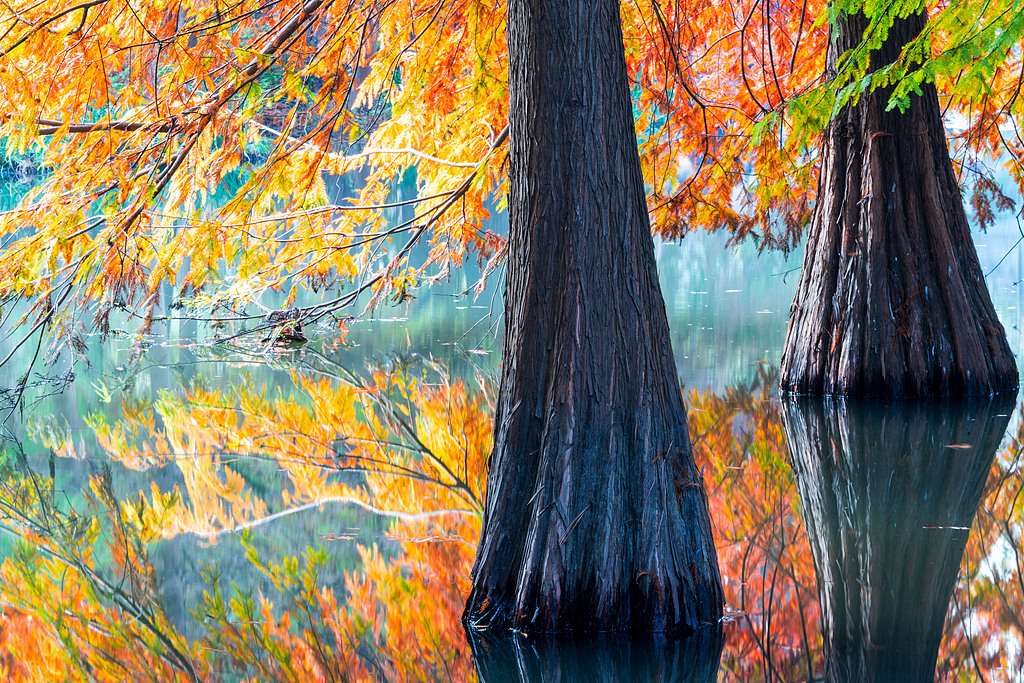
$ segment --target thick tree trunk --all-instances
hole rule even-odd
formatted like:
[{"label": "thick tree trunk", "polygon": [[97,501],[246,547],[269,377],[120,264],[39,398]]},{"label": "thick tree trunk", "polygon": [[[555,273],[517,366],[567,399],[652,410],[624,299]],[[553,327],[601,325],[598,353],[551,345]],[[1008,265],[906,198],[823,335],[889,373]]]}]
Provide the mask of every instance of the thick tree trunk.
[{"label": "thick tree trunk", "polygon": [[481,683],[713,683],[717,682],[724,639],[722,629],[716,626],[685,637],[676,638],[647,634],[604,634],[581,640],[564,636],[526,636],[509,632],[469,631],[468,635]]},{"label": "thick tree trunk", "polygon": [[932,683],[947,610],[968,536],[993,459],[1014,408],[1015,393],[964,403],[925,405],[914,403],[863,404],[840,400],[793,397],[783,400],[783,421],[817,577],[822,617],[826,682],[889,681]]},{"label": "thick tree trunk", "polygon": [[701,472],[694,463],[657,275],[633,123],[617,0],[513,0],[509,3],[508,35],[510,58],[510,231],[505,313],[505,345],[483,526],[465,618],[469,625],[539,631],[691,630],[720,618],[722,594]]},{"label": "thick tree trunk", "polygon": [[[817,203],[810,230],[799,286],[795,297],[782,360],[780,387],[785,391],[818,394],[896,396],[985,395],[1018,387],[1018,372],[986,287],[949,157],[935,87],[922,84],[922,96],[912,96],[908,111],[885,111],[891,91],[883,90],[863,97],[858,104],[846,107],[825,131]],[[872,56],[872,69],[894,62],[901,48],[924,28],[924,13],[896,20],[883,47]],[[868,22],[861,15],[842,18],[833,28],[828,64],[833,68],[838,55],[858,45]]]}]

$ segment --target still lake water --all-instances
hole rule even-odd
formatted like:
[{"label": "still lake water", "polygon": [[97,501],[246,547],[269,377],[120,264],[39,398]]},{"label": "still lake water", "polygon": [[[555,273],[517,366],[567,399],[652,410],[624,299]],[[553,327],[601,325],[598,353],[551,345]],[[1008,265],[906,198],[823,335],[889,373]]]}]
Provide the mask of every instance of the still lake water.
[{"label": "still lake water", "polygon": [[[483,634],[467,644],[457,620],[475,537],[487,439],[470,426],[487,424],[501,344],[500,277],[478,298],[456,296],[474,283],[472,267],[398,307],[385,307],[351,324],[343,341],[326,326],[306,331],[312,341],[299,349],[267,351],[258,344],[216,345],[210,330],[181,319],[157,324],[143,356],[133,359],[131,333],[93,339],[73,368],[65,358],[43,374],[68,380],[63,391],[37,377],[22,409],[6,420],[3,558],[0,639],[12,662],[27,655],[9,634],[27,628],[53,647],[34,651],[55,661],[48,674],[26,663],[27,680],[65,679],[117,660],[121,677],[177,680],[418,680],[555,681],[871,680],[1024,681],[1024,484],[1016,397],[934,405],[779,398],[773,385],[801,255],[758,254],[750,244],[727,250],[723,235],[698,235],[656,246],[680,380],[687,390],[691,433],[709,493],[728,605],[723,631],[684,640],[603,637],[585,643]],[[975,238],[993,298],[1019,362],[1023,350],[1024,263],[1017,224],[1011,216]],[[292,556],[300,569],[321,552],[313,585],[336,599],[308,610],[313,595],[285,576]],[[383,443],[389,476],[367,473],[345,459],[365,442]],[[24,559],[21,538],[63,561],[61,571]],[[86,517],[103,520],[98,538],[54,532]],[[68,591],[68,573],[79,572],[93,589],[51,604],[44,596]],[[26,481],[48,487],[38,500],[15,493]],[[218,614],[215,588],[243,606]],[[392,485],[398,465],[416,473],[413,484]],[[190,666],[167,655],[168,641],[190,654]],[[38,593],[23,588],[28,576],[51,576]],[[11,364],[0,378],[7,388],[25,371]],[[92,637],[70,625],[72,615],[92,624]],[[121,634],[110,625],[118,621],[136,624]],[[142,666],[150,661],[171,662],[165,670]],[[416,461],[429,451],[435,464]]]}]

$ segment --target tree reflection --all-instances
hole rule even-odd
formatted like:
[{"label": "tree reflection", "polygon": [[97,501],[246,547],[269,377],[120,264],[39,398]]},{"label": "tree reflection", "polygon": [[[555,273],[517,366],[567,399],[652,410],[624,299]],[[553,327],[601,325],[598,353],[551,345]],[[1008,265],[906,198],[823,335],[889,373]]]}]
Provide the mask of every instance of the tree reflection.
[{"label": "tree reflection", "polygon": [[[1004,402],[930,408],[867,406],[795,399],[779,403],[773,374],[763,369],[751,383],[720,392],[689,392],[690,426],[698,462],[703,468],[730,614],[720,633],[676,641],[605,638],[579,646],[563,641],[482,634],[470,647],[460,622],[479,527],[494,393],[485,377],[462,382],[434,363],[405,359],[354,372],[309,349],[281,359],[278,380],[270,387],[247,380],[215,391],[197,375],[193,383],[155,401],[142,400],[125,382],[108,396],[118,415],[89,417],[99,451],[82,452],[87,440],[40,428],[24,454],[12,448],[0,462],[0,524],[5,532],[0,577],[0,681],[310,681],[639,680],[724,681],[799,681],[829,679],[1003,680],[1021,676],[1023,642],[1024,421],[1010,446],[991,458],[1013,409]],[[982,501],[957,584],[960,555],[979,497]],[[193,557],[209,550],[220,564],[205,566]],[[339,547],[352,561],[338,565]]]},{"label": "tree reflection", "polygon": [[658,634],[639,636],[605,634],[583,639],[553,636],[532,636],[516,633],[470,630],[467,634],[473,650],[481,683],[613,683],[624,681],[639,683],[710,683],[717,679],[723,641],[721,628],[713,627],[703,629],[687,637],[669,637]]},{"label": "tree reflection", "polygon": [[994,455],[1007,427],[1015,396],[1001,396],[988,401],[934,404],[903,402],[861,402],[801,397],[785,397],[782,414],[818,583],[825,658],[825,676],[828,681],[932,681],[945,618],[972,523]]}]

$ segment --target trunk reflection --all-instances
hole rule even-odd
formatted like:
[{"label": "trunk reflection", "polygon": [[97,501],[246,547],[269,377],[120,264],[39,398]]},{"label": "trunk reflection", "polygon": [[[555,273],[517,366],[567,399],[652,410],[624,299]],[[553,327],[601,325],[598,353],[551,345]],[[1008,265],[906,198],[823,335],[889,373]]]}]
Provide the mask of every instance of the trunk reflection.
[{"label": "trunk reflection", "polygon": [[1014,407],[1015,394],[961,403],[873,402],[788,396],[783,399],[782,416],[817,577],[825,655],[825,676],[827,681],[932,681],[945,618],[961,560],[988,473]]},{"label": "trunk reflection", "polygon": [[719,627],[707,627],[686,638],[647,634],[640,636],[606,634],[576,639],[546,635],[528,636],[503,630],[480,631],[471,629],[467,631],[481,683],[610,683],[622,681],[637,683],[710,683],[717,680],[724,635]]}]

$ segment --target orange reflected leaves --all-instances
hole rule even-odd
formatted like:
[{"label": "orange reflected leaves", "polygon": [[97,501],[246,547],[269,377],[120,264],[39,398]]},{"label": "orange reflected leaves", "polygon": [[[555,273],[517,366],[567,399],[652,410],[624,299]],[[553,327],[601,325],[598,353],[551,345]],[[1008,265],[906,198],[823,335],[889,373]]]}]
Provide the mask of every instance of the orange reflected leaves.
[{"label": "orange reflected leaves", "polygon": [[[265,389],[244,384],[220,393],[194,387],[182,397],[166,397],[151,407],[131,406],[117,424],[94,423],[105,451],[136,468],[173,467],[182,473],[178,490],[150,490],[121,501],[113,497],[109,472],[94,476],[87,494],[90,512],[79,517],[55,504],[46,478],[8,474],[1,499],[7,523],[21,537],[0,570],[4,616],[0,623],[4,673],[12,680],[120,680],[139,671],[158,680],[214,680],[231,674],[247,680],[474,680],[475,673],[460,621],[477,539],[493,410],[491,386],[482,379],[476,389],[449,378],[443,368],[394,365],[360,377],[332,367],[333,374],[291,372],[293,390],[266,395]],[[728,605],[727,643],[722,680],[801,680],[821,674],[823,663],[814,565],[804,532],[771,373],[761,373],[755,382],[720,393],[691,392],[689,421],[698,463],[703,467]],[[1023,634],[1024,591],[1020,579],[1021,489],[1018,439],[997,457],[951,610],[937,674],[941,680],[970,679],[978,669],[991,681],[1021,666],[1012,650],[995,646]],[[203,628],[197,640],[187,640],[161,611],[157,576],[146,552],[151,544],[180,533],[195,533],[213,543],[226,534],[239,534],[253,568],[269,577],[274,593],[249,593],[226,587],[215,567],[205,571],[205,600],[195,609]],[[304,509],[330,504],[355,505],[389,517],[388,542],[360,546],[358,569],[347,572],[342,585],[324,585],[325,544],[341,542],[345,529],[327,531],[299,556],[267,557],[249,539],[248,530]],[[257,496],[245,462],[270,464],[281,486]]]},{"label": "orange reflected leaves", "polygon": [[[19,529],[31,559],[5,561],[4,603],[10,606],[2,634],[10,654],[12,680],[34,680],[43,666],[58,666],[60,679],[105,680],[95,672],[107,662],[111,681],[148,673],[160,680],[200,680],[240,671],[251,680],[375,680],[385,671],[389,680],[472,679],[472,665],[459,620],[480,525],[479,506],[490,439],[490,391],[486,381],[475,391],[441,373],[416,377],[399,369],[376,372],[368,381],[311,380],[294,374],[296,394],[267,398],[262,389],[241,386],[226,394],[195,388],[183,397],[165,397],[149,410],[132,409],[114,426],[93,420],[107,454],[136,468],[175,467],[181,474],[181,487],[121,501],[113,499],[107,474],[94,480],[88,533],[53,533],[63,513],[47,501],[51,484],[35,475],[11,479],[6,502],[32,524]],[[213,541],[225,533],[241,533],[249,560],[272,581],[279,595],[224,594],[216,568],[207,570],[205,600],[195,613],[204,620],[203,637],[189,644],[162,613],[146,551],[147,544],[187,531]],[[361,548],[362,569],[346,574],[343,600],[317,578],[327,556],[316,544],[301,557],[265,558],[247,540],[246,530],[303,509],[333,503],[354,504],[392,518],[389,535],[402,551]],[[238,470],[244,459],[266,459],[279,471],[281,499],[260,498]],[[38,666],[16,633],[29,627],[39,633]],[[166,662],[167,639],[182,655]],[[153,428],[151,443],[144,446],[138,438]],[[66,633],[65,618],[84,626]]]},{"label": "orange reflected leaves", "polygon": [[747,386],[736,386],[721,393],[689,392],[689,423],[696,461],[703,468],[727,606],[727,642],[722,674],[726,680],[802,680],[821,668],[818,601],[813,560],[798,509],[798,498],[788,459],[786,439],[779,414],[775,375],[764,370]]},{"label": "orange reflected leaves", "polygon": [[1015,680],[1024,670],[1024,651],[1010,644],[1024,642],[1024,502],[1024,472],[1021,468],[1024,443],[1024,412],[1018,416],[1016,431],[1006,446],[996,455],[968,542],[958,581],[947,616],[946,633],[940,650],[938,678],[942,680],[976,680],[978,675],[989,681]]},{"label": "orange reflected leaves", "polygon": [[[147,560],[146,543],[154,538],[138,515],[131,514],[130,502],[122,509],[114,500],[108,471],[93,477],[85,495],[91,514],[82,517],[53,505],[53,492],[48,482],[32,474],[19,480],[7,477],[0,493],[0,502],[5,524],[18,535],[12,552],[0,567],[3,590],[3,616],[0,627],[7,681],[62,680],[120,681],[134,672],[145,672],[159,680],[180,681],[199,680],[202,668],[195,665],[197,650],[176,633],[157,603],[154,571]],[[107,534],[108,544],[99,543],[101,534]]]}]

